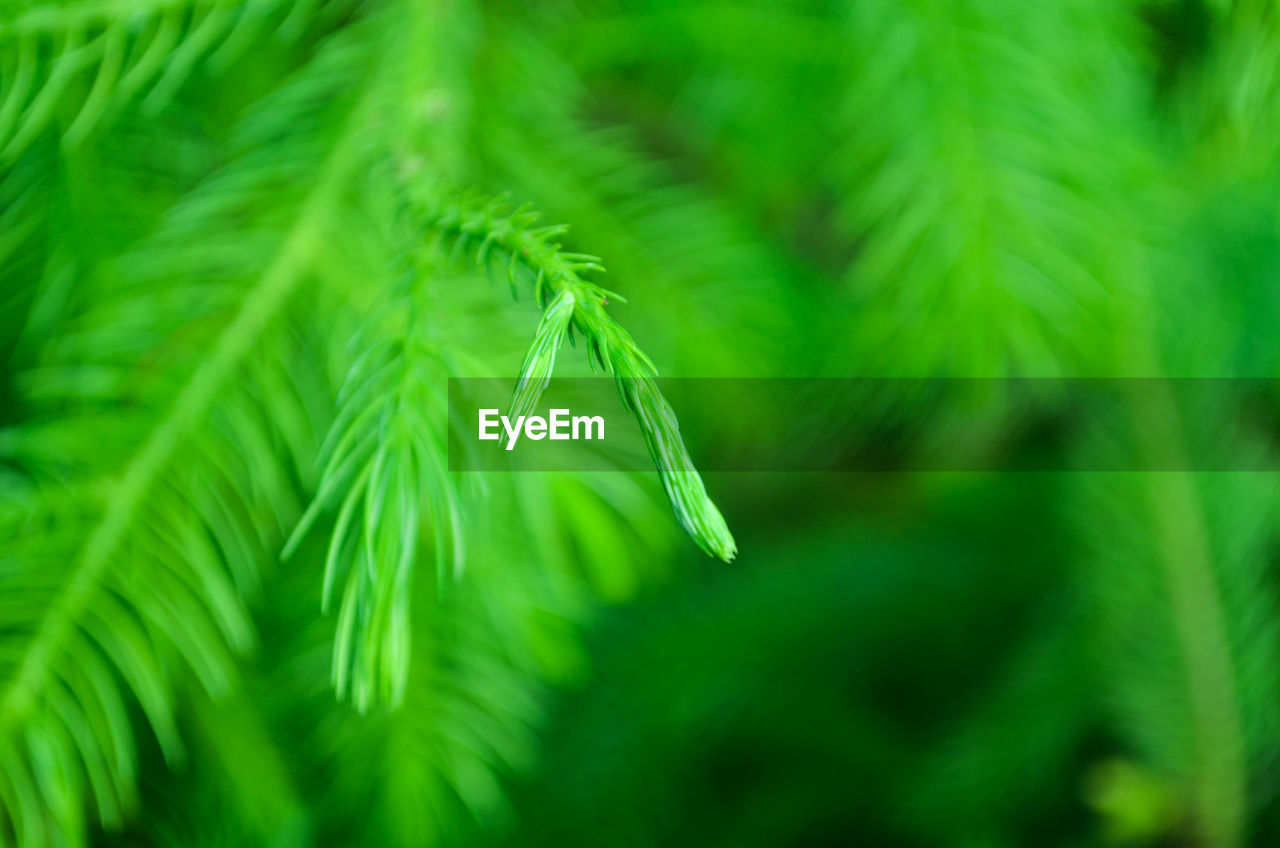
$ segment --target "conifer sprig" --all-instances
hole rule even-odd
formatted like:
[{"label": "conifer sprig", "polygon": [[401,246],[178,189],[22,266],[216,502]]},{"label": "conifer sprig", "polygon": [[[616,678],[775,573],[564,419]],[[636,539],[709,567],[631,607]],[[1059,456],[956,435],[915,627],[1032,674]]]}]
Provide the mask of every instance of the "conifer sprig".
[{"label": "conifer sprig", "polygon": [[611,299],[625,302],[621,296],[583,278],[583,274],[604,271],[599,257],[564,251],[555,240],[568,230],[563,226],[536,226],[541,216],[525,205],[512,210],[502,198],[486,201],[470,198],[427,210],[426,228],[454,242],[454,252],[474,250],[476,262],[485,265],[501,253],[514,296],[523,280],[531,281],[536,299],[545,312],[524,363],[513,401],[513,410],[532,410],[549,380],[562,337],[573,342],[575,329],[585,340],[591,366],[615,377],[621,398],[638,423],[678,520],[703,551],[728,562],[736,555],[736,544],[721,513],[711,500],[683,442],[675,414],[656,384],[657,369],[628,333],[605,309]]},{"label": "conifer sprig", "polygon": [[377,704],[399,705],[403,700],[410,669],[410,587],[418,555],[420,527],[430,518],[438,573],[462,571],[462,521],[457,494],[440,458],[447,452],[444,436],[432,421],[441,417],[440,399],[433,391],[437,353],[422,340],[411,290],[398,292],[350,347],[360,352],[350,368],[338,399],[338,412],[321,452],[324,471],[317,495],[294,530],[282,553],[290,558],[324,509],[339,510],[326,555],[322,608],[329,612],[336,591],[341,591],[331,677],[339,697],[350,695],[358,711],[366,712]]},{"label": "conifer sprig", "polygon": [[534,410],[553,373],[557,353],[571,324],[576,300],[572,291],[564,288],[552,301],[544,311],[522,365],[520,375],[511,404],[511,417],[526,416]]},{"label": "conifer sprig", "polygon": [[265,29],[275,28],[296,35],[297,21],[292,13],[305,4],[281,0],[259,0],[250,4],[228,0],[146,0],[134,3],[16,4],[13,10],[0,10],[0,111],[0,164],[14,161],[50,125],[63,118],[62,141],[65,148],[75,148],[100,123],[141,94],[147,111],[156,113],[203,62],[224,68]]}]

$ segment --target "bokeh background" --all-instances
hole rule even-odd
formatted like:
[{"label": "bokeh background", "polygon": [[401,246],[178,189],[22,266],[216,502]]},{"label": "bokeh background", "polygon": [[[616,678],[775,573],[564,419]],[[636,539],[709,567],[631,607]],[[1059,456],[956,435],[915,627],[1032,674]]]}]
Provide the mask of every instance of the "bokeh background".
[{"label": "bokeh background", "polygon": [[[0,845],[43,846],[1134,846],[1264,847],[1280,842],[1280,492],[1273,472],[932,472],[917,462],[866,473],[709,472],[705,484],[738,539],[731,565],[706,557],[681,533],[654,474],[442,472],[445,380],[515,375],[538,319],[527,267],[452,229],[456,211],[533,204],[567,250],[603,257],[602,285],[627,297],[608,306],[667,377],[988,377],[1112,377],[1275,377],[1280,358],[1280,12],[1269,0],[880,0],[757,2],[386,0],[8,0],[0,5]],[[1280,394],[1190,409],[1153,392],[1121,410],[1128,442],[1080,427],[1050,397],[1032,412],[991,399],[895,397],[891,408],[809,410],[817,438],[867,457],[920,443],[999,467],[1010,450],[1070,453],[1062,467],[1199,464],[1187,444],[1216,446],[1220,468],[1274,468]],[[688,432],[691,445],[762,448],[790,411],[725,391],[681,401],[717,432]],[[390,698],[334,691],[349,628],[383,639],[375,679],[400,681]],[[374,483],[325,471],[344,433],[379,458]],[[386,601],[355,624],[322,599],[330,559],[343,591]],[[558,374],[590,374],[583,344],[561,350]]]}]

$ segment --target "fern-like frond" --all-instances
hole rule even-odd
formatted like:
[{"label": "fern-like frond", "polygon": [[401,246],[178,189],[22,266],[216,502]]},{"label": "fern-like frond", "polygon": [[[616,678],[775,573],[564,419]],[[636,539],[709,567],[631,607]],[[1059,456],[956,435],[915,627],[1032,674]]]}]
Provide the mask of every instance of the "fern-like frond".
[{"label": "fern-like frond", "polygon": [[[1254,788],[1266,778],[1280,754],[1273,740],[1280,723],[1274,592],[1267,568],[1269,527],[1275,516],[1277,490],[1269,475],[1245,473],[1110,474],[1079,481],[1080,506],[1090,544],[1088,565],[1081,577],[1093,624],[1091,633],[1109,694],[1107,706],[1119,729],[1157,775],[1172,782],[1186,799],[1187,811],[1206,846],[1234,846],[1240,842]],[[1096,532],[1101,516],[1109,518],[1105,537]]]},{"label": "fern-like frond", "polygon": [[0,12],[0,163],[15,159],[55,120],[62,122],[62,142],[70,148],[78,144],[110,113],[145,93],[144,107],[154,112],[166,103],[200,63],[209,60],[224,68],[257,36],[290,20],[290,8],[311,5],[307,0],[161,0],[48,2],[11,4]]},{"label": "fern-like frond", "polygon": [[1004,4],[983,1],[971,3],[854,4],[845,23],[854,60],[840,117],[846,129],[832,167],[838,179],[838,221],[858,247],[848,277],[863,305],[853,333],[864,367],[880,372],[891,358],[899,373],[989,375],[1019,371],[1043,374],[1107,366],[1089,360],[1081,335],[1109,315],[1110,299],[1122,293],[1123,280],[1112,280],[1096,260],[1106,254],[1095,247],[1125,224],[1113,218],[1115,162],[1093,159],[1093,150],[1126,150],[1142,92],[1136,72],[1137,34],[1125,15],[1050,1],[1011,19]]},{"label": "fern-like frond", "polygon": [[[175,211],[162,231],[119,263],[120,280],[51,340],[26,386],[34,397],[41,383],[59,384],[60,374],[92,366],[81,356],[97,347],[105,349],[104,373],[121,369],[121,387],[133,384],[138,407],[116,415],[117,437],[101,447],[82,435],[80,449],[97,447],[103,456],[86,456],[70,470],[78,475],[102,474],[97,497],[70,514],[61,509],[38,528],[24,527],[4,593],[16,600],[3,632],[0,702],[0,791],[5,797],[0,832],[23,847],[82,843],[84,800],[94,799],[102,822],[115,824],[132,791],[133,754],[121,703],[136,698],[168,757],[182,752],[174,722],[170,677],[177,668],[190,669],[210,692],[225,692],[234,673],[231,655],[252,642],[241,593],[252,592],[257,566],[294,519],[288,456],[308,453],[311,412],[291,374],[298,371],[289,351],[286,307],[308,272],[313,248],[329,225],[344,186],[360,159],[354,137],[364,126],[354,119],[314,165],[312,181],[283,225],[272,219],[250,239],[216,248],[190,240],[191,227],[226,216],[241,223],[245,195],[226,191],[279,175],[262,162],[298,166],[303,151],[288,137],[279,142],[290,149],[262,148],[211,180]],[[334,69],[351,66],[340,45],[272,103],[271,120],[288,119],[290,100],[322,107],[305,112],[320,139],[337,102],[332,85],[346,82]],[[68,398],[48,427],[101,426],[113,420],[97,414],[92,400]],[[203,348],[186,349],[182,322],[191,301],[204,304]],[[140,370],[129,348],[158,344],[173,365]],[[174,271],[203,249],[207,276],[184,288]],[[278,418],[259,403],[269,395]],[[123,351],[103,339],[124,338]]]},{"label": "fern-like frond", "polygon": [[1204,55],[1193,54],[1183,59],[1183,66],[1169,69],[1174,82],[1173,103],[1177,117],[1184,119],[1180,129],[1190,129],[1190,160],[1207,188],[1239,181],[1274,180],[1280,107],[1280,75],[1275,70],[1280,59],[1280,14],[1274,5],[1260,0],[1240,0],[1203,10]]},{"label": "fern-like frond", "polygon": [[[183,750],[176,726],[172,685],[175,672],[190,672],[211,694],[227,693],[235,676],[232,656],[249,648],[255,639],[242,598],[253,593],[264,551],[273,550],[298,509],[289,478],[286,443],[275,426],[275,411],[290,419],[303,413],[286,397],[273,399],[270,412],[258,402],[273,386],[237,369],[243,389],[224,392],[207,425],[192,430],[166,466],[157,469],[130,500],[127,514],[113,512],[111,497],[125,497],[119,481],[103,481],[100,501],[67,502],[53,491],[23,523],[4,528],[3,629],[0,633],[0,676],[5,682],[0,710],[0,741],[7,753],[0,760],[0,834],[22,846],[82,843],[86,802],[91,799],[97,820],[111,828],[133,804],[134,744],[127,703],[136,700],[168,759],[180,758]],[[245,367],[280,367],[249,359]],[[84,540],[110,549],[81,549]]]}]

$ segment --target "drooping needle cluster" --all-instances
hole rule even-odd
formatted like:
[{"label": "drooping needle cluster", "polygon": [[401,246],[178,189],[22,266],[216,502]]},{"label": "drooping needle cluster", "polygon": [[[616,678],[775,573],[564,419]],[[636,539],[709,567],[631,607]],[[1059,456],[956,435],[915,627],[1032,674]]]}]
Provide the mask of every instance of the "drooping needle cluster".
[{"label": "drooping needle cluster", "polygon": [[536,405],[553,372],[556,355],[564,339],[573,341],[575,329],[585,340],[591,366],[614,377],[625,407],[634,415],[677,518],[686,531],[705,552],[728,562],[736,555],[736,544],[721,513],[711,500],[683,442],[675,414],[656,383],[657,369],[628,333],[605,309],[610,300],[625,301],[621,296],[583,278],[584,273],[604,271],[598,257],[565,251],[553,240],[567,232],[564,226],[537,227],[538,213],[523,206],[512,210],[502,199],[483,201],[469,198],[426,211],[425,224],[429,230],[452,242],[457,253],[473,247],[476,260],[483,265],[502,253],[514,295],[522,278],[531,278],[536,300],[544,311],[523,364],[512,403],[513,415],[528,414]]}]

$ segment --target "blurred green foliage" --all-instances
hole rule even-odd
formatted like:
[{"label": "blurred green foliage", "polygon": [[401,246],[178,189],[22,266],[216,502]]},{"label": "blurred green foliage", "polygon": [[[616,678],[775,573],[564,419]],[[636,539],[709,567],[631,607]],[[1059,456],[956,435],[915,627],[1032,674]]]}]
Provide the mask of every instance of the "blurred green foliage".
[{"label": "blurred green foliage", "polygon": [[[662,474],[450,473],[444,444],[446,378],[526,376],[519,403],[531,405],[549,373],[585,374],[592,365],[639,379],[628,400],[642,418],[666,403],[647,388],[651,366],[665,376],[1272,376],[1280,364],[1280,8],[1265,0],[754,0],[750,2],[389,0],[8,0],[0,5],[0,846],[50,846],[997,846],[1274,845],[1280,836],[1280,646],[1276,570],[1280,485],[1266,472],[721,474],[683,476],[673,427],[645,433]],[[1186,433],[1234,432],[1242,409],[1184,409],[1155,392],[1125,409],[1139,451],[1169,467],[1186,457]],[[1015,418],[918,403],[921,439],[995,453]],[[875,445],[882,410],[815,423],[825,438]],[[1028,450],[1114,453],[1104,433],[1030,434]],[[690,444],[766,442],[771,431],[729,418]],[[1274,444],[1223,445],[1274,461]],[[560,346],[571,320],[581,344]]]}]

